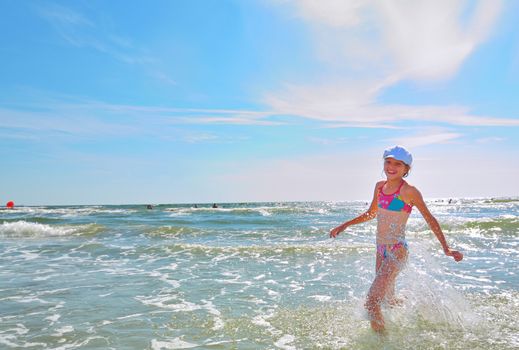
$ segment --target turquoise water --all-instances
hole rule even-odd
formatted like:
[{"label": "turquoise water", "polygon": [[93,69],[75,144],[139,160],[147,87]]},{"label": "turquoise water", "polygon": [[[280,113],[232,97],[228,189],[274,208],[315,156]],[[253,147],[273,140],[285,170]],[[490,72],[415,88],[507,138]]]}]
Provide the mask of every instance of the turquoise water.
[{"label": "turquoise water", "polygon": [[224,204],[220,209],[198,208],[182,205],[160,205],[149,211],[143,206],[93,206],[25,207],[0,211],[0,348],[59,349],[168,349],[192,348],[219,349],[340,349],[519,349],[519,252],[519,200],[457,199],[450,203],[441,200],[428,202],[430,209],[441,223],[449,243],[465,253],[465,261],[457,263],[441,254],[440,246],[418,213],[413,212],[408,225],[409,261],[397,284],[397,292],[404,301],[403,307],[384,308],[388,333],[385,337],[376,336],[370,329],[363,306],[365,296],[374,277],[375,254],[374,243],[375,221],[350,228],[336,240],[328,239],[328,231],[336,225],[363,212],[368,205],[363,202],[260,203]]}]

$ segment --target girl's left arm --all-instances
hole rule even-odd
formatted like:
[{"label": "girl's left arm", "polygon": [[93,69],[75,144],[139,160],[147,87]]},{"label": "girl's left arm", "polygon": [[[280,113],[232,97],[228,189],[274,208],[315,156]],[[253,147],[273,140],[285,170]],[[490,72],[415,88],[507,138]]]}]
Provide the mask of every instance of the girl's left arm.
[{"label": "girl's left arm", "polygon": [[456,262],[463,260],[463,254],[458,251],[450,249],[447,243],[444,235],[438,222],[435,218],[430,212],[426,205],[420,192],[416,188],[412,187],[409,190],[409,196],[412,202],[417,208],[420,212],[431,229],[441,244],[445,254],[453,257]]}]

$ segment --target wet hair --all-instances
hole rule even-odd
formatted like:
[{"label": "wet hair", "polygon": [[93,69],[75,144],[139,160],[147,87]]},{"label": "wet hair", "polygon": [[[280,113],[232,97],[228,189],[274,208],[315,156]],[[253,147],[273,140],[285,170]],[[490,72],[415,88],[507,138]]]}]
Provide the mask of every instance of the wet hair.
[{"label": "wet hair", "polygon": [[410,165],[404,163],[407,168],[407,170],[403,176],[403,178],[406,178],[409,174],[411,170],[411,166],[408,166]]}]

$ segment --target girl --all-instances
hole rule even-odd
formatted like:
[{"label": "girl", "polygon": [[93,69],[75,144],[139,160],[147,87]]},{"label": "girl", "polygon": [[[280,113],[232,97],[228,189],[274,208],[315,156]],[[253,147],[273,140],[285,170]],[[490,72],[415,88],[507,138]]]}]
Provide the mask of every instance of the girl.
[{"label": "girl", "polygon": [[390,304],[397,303],[394,294],[394,285],[396,277],[403,267],[407,259],[408,253],[408,248],[405,238],[405,228],[407,220],[414,206],[418,209],[439,241],[446,255],[453,257],[455,261],[460,261],[464,258],[462,253],[449,248],[438,222],[429,211],[420,192],[414,187],[408,184],[403,178],[407,176],[412,164],[412,156],[404,147],[396,146],[386,150],[383,155],[384,161],[384,170],[387,180],[378,182],[375,187],[372,203],[367,211],[361,215],[336,227],[330,231],[330,237],[334,238],[348,227],[357,224],[365,222],[377,217],[376,258],[376,276],[370,288],[365,305],[371,321],[371,327],[375,332],[384,332],[384,320],[381,311],[381,304],[384,300]]}]

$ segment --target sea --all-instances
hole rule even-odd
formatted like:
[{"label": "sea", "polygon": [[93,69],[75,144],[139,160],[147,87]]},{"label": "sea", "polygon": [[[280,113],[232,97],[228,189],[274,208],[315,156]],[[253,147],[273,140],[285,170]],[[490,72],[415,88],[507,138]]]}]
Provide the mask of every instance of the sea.
[{"label": "sea", "polygon": [[144,205],[26,206],[0,210],[0,349],[400,349],[519,349],[519,198],[452,198],[427,201],[428,207],[440,223],[450,246],[463,252],[465,259],[458,263],[443,254],[439,243],[417,210],[413,211],[407,226],[409,259],[396,284],[397,295],[404,301],[400,306],[383,306],[387,332],[381,336],[372,332],[364,307],[365,297],[375,275],[375,220],[351,227],[335,239],[329,238],[329,229],[364,212],[368,206],[367,202],[222,203],[215,209],[209,204],[161,204],[149,209]]}]

